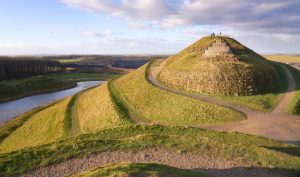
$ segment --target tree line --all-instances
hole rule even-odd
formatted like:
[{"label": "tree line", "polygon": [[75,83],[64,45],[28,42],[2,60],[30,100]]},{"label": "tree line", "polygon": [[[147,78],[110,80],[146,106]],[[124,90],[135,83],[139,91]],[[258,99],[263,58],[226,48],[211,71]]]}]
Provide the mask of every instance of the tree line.
[{"label": "tree line", "polygon": [[42,60],[37,58],[31,57],[0,57],[0,78],[1,80],[5,79],[9,79],[26,77],[38,75],[43,74],[59,72],[63,70],[64,70],[64,68],[59,61],[51,60]]}]

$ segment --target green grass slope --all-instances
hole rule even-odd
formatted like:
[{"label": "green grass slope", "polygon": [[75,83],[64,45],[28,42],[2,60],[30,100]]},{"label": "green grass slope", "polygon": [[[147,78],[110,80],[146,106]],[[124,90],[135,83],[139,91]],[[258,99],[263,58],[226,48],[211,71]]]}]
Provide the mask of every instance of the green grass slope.
[{"label": "green grass slope", "polygon": [[266,168],[272,170],[278,170],[293,174],[295,175],[300,172],[300,148],[297,146],[288,145],[277,141],[265,138],[237,133],[209,131],[195,128],[173,127],[167,127],[155,125],[149,126],[143,126],[138,125],[134,126],[127,126],[104,130],[99,131],[95,133],[81,135],[77,137],[54,142],[47,145],[24,149],[19,151],[8,153],[0,153],[0,176],[10,176],[16,174],[38,167],[61,161],[68,158],[78,156],[82,157],[85,155],[97,152],[114,151],[114,150],[123,151],[134,151],[152,148],[162,148],[184,153],[196,153],[208,156],[212,158],[216,157],[236,162],[241,166],[257,168]]},{"label": "green grass slope", "polygon": [[124,126],[130,124],[127,120],[122,118],[117,111],[115,106],[111,99],[107,83],[92,89],[86,91],[80,94],[75,102],[72,112],[73,113],[72,118],[78,120],[78,126],[81,132],[81,133],[92,132],[97,130],[102,129],[110,128],[118,126]]},{"label": "green grass slope", "polygon": [[95,169],[81,174],[74,175],[71,177],[113,177],[111,176],[118,177],[130,177],[128,176],[137,177],[208,177],[208,175],[205,175],[193,172],[188,170],[184,170],[164,165],[155,164],[151,163],[124,163],[122,164],[116,164]]},{"label": "green grass slope", "polygon": [[21,126],[14,131],[9,134],[9,136],[4,139],[0,145],[0,152],[6,152],[18,150],[24,148],[29,147],[46,144],[59,139],[64,135],[65,116],[65,112],[67,108],[68,103],[70,100],[70,98],[67,98],[53,105],[34,114]]},{"label": "green grass slope", "polygon": [[[168,58],[165,66],[159,75],[158,79],[164,84],[170,87],[182,90],[205,95],[251,95],[261,93],[268,93],[272,91],[280,85],[278,74],[272,65],[269,64],[267,60],[262,57],[233,39],[224,37],[217,37],[213,38],[209,37],[204,37],[179,53]],[[218,39],[220,39],[226,43],[230,48],[233,54],[233,57],[226,56],[209,58],[201,56],[205,50]]]},{"label": "green grass slope", "polygon": [[167,125],[189,125],[193,126],[207,124],[214,124],[241,120],[245,117],[237,112],[215,105],[179,95],[162,90],[154,86],[148,82],[145,75],[148,65],[145,65],[137,70],[120,78],[114,82],[115,87],[118,91],[119,95],[119,100],[124,100],[126,105],[127,105],[142,118],[151,122],[164,124]]}]

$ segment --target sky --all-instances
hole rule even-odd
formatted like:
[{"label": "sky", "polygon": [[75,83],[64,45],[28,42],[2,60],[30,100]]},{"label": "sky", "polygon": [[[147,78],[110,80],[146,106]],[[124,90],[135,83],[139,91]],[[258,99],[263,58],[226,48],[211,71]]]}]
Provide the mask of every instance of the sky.
[{"label": "sky", "polygon": [[282,53],[300,53],[300,0],[180,0],[25,0],[0,0],[0,55],[65,54],[171,54],[176,53],[197,40],[213,32],[226,34],[235,38],[245,45],[261,54]]}]

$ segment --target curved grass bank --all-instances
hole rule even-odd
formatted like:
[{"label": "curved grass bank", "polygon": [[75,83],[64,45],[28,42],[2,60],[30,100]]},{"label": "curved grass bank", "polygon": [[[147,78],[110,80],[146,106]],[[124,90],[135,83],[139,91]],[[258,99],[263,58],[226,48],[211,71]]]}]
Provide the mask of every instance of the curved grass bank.
[{"label": "curved grass bank", "polygon": [[207,175],[193,172],[188,170],[184,170],[164,165],[155,164],[151,163],[124,163],[120,164],[116,164],[103,167],[82,173],[82,174],[73,175],[72,177],[93,177],[97,176],[106,177],[110,177],[114,176],[116,177],[134,176],[147,177],[145,176],[152,177],[161,177],[165,176],[174,177],[210,177]]},{"label": "curved grass bank", "polygon": [[111,128],[119,126],[124,126],[129,125],[128,120],[124,119],[118,112],[115,104],[110,96],[110,93],[108,89],[108,84],[104,83],[103,85],[91,89],[84,92],[80,94],[75,102],[74,106],[72,110],[72,119],[77,119],[78,125],[72,125],[79,127],[76,134],[81,133],[93,132],[102,129]]},{"label": "curved grass bank", "polygon": [[0,145],[0,152],[6,152],[18,150],[24,148],[29,147],[46,144],[57,140],[61,138],[64,134],[65,118],[65,114],[68,104],[71,98],[69,97],[34,114],[21,126],[14,131],[10,133],[10,135],[6,138],[3,141]]},{"label": "curved grass bank", "polygon": [[138,114],[141,118],[155,123],[159,123],[167,125],[190,125],[192,126],[208,124],[215,124],[227,122],[238,121],[244,119],[244,116],[240,113],[215,105],[172,93],[157,88],[148,82],[145,75],[146,73],[146,69],[150,65],[145,65],[137,70],[120,78],[114,82],[115,86],[119,91],[120,97],[123,97],[126,104]]}]

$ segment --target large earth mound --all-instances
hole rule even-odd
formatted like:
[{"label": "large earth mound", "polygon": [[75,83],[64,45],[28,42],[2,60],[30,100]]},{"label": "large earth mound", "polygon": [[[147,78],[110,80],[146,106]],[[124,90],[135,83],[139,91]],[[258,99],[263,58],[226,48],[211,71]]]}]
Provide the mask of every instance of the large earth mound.
[{"label": "large earth mound", "polygon": [[280,83],[279,75],[270,62],[261,56],[232,38],[218,36],[214,37],[209,36],[201,39],[177,54],[168,58],[158,77],[159,81],[168,86],[174,88],[191,92],[207,95],[249,95],[273,92],[279,87]]}]

